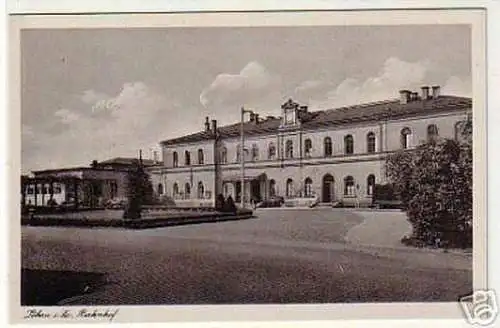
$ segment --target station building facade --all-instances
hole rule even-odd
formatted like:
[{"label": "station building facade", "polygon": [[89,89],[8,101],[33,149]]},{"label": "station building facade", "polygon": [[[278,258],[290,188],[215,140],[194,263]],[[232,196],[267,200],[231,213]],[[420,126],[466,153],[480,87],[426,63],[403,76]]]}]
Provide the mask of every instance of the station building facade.
[{"label": "station building facade", "polygon": [[[460,126],[472,112],[472,102],[471,98],[441,95],[439,86],[423,87],[420,93],[402,89],[397,99],[327,110],[311,111],[290,99],[282,105],[282,116],[260,118],[258,114],[252,114],[244,123],[244,130],[245,200],[264,200],[274,196],[289,198],[308,196],[317,196],[323,204],[339,201],[347,204],[356,202],[361,205],[371,203],[374,185],[387,182],[384,170],[385,159],[390,154],[400,149],[410,149],[432,138],[459,138]],[[241,179],[240,122],[217,128],[217,121],[206,118],[203,131],[160,142],[163,156],[162,165],[149,168],[157,193],[172,197],[178,206],[212,206],[218,194],[230,195],[238,202],[241,196]]]}]

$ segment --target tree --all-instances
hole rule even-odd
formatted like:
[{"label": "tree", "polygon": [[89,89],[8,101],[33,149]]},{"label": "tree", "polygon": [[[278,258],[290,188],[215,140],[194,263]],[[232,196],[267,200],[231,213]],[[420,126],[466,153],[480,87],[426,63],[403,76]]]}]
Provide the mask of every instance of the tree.
[{"label": "tree", "polygon": [[421,244],[449,247],[472,247],[472,123],[469,119],[462,127],[461,133],[464,137],[459,140],[446,139],[427,143],[419,146],[415,149],[400,151],[388,157],[386,164],[386,170],[389,180],[394,183],[395,191],[401,199],[413,228],[411,239]]},{"label": "tree", "polygon": [[150,177],[145,170],[144,167],[140,161],[135,161],[132,168],[128,173],[127,180],[127,204],[123,216],[126,219],[137,219],[141,217],[141,209],[143,205],[152,203],[154,198],[153,193],[153,189]]}]

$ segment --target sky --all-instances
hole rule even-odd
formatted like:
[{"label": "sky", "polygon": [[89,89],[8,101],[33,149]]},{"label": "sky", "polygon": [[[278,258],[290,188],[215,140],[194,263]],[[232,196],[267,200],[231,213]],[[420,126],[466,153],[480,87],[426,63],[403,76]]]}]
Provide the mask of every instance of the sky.
[{"label": "sky", "polygon": [[22,171],[26,173],[35,170],[89,165],[92,160],[105,160],[117,156],[135,157],[141,148],[145,158],[163,140],[202,130],[206,115],[217,120],[219,126],[239,122],[239,111],[242,105],[259,113],[261,117],[281,114],[280,105],[290,98],[315,110],[396,98],[400,89],[420,90],[422,85],[440,85],[444,94],[470,97],[472,93],[471,68],[471,42],[470,27],[463,25],[410,25],[402,26],[245,27],[209,27],[138,29],[65,29],[23,30],[21,34],[21,69]]}]

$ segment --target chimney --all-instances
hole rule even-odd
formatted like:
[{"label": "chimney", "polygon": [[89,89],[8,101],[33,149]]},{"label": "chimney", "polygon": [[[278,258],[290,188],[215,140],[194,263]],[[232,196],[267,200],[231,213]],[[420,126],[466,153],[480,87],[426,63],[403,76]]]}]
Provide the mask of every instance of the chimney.
[{"label": "chimney", "polygon": [[432,97],[433,99],[437,99],[440,95],[440,86],[432,86]]},{"label": "chimney", "polygon": [[407,90],[401,90],[399,91],[400,95],[400,103],[403,104],[407,104],[410,100],[410,94],[411,92]]},{"label": "chimney", "polygon": [[205,130],[206,132],[210,131],[210,125],[209,118],[210,117],[206,116],[205,123]]},{"label": "chimney", "polygon": [[429,97],[429,86],[422,86],[421,89],[422,93],[421,91],[421,96],[423,100],[427,100]]},{"label": "chimney", "polygon": [[411,98],[412,102],[414,100],[418,100],[418,93],[416,92],[412,92],[411,94]]},{"label": "chimney", "polygon": [[250,122],[254,122],[255,120],[255,115],[252,111],[252,113],[250,113]]},{"label": "chimney", "polygon": [[97,168],[98,164],[98,161],[97,160],[93,160],[91,163],[91,167],[93,168]]},{"label": "chimney", "polygon": [[308,111],[308,106],[302,105],[304,106],[300,106],[300,108],[302,111],[307,113]]},{"label": "chimney", "polygon": [[254,118],[255,122],[255,124],[258,124],[259,122],[259,114],[256,113]]},{"label": "chimney", "polygon": [[214,134],[217,132],[217,120],[213,119],[212,121],[211,119],[212,126],[212,130]]}]

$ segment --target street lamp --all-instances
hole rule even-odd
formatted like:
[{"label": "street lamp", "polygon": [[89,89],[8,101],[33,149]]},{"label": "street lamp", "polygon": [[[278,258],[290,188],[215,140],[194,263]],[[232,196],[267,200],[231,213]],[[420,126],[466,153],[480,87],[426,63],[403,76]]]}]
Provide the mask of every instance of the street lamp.
[{"label": "street lamp", "polygon": [[253,111],[249,110],[245,110],[243,106],[241,109],[240,136],[240,150],[241,172],[241,195],[240,200],[241,204],[241,208],[245,207],[244,197],[245,193],[245,176],[244,178],[245,170],[245,166],[244,145],[244,117],[245,113],[248,113],[253,114]]}]

